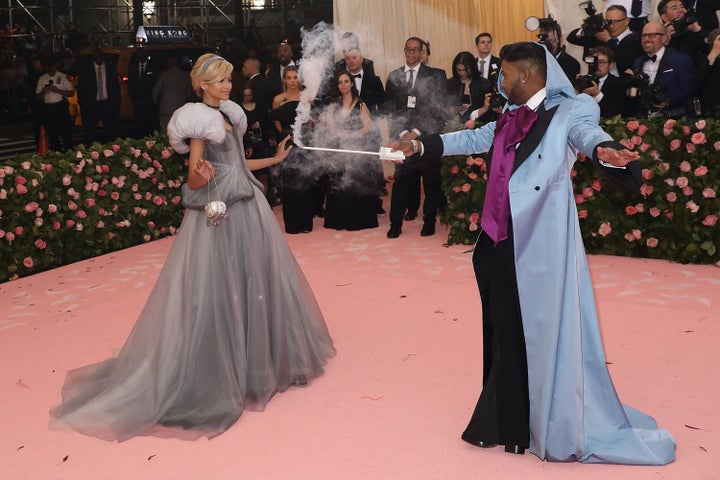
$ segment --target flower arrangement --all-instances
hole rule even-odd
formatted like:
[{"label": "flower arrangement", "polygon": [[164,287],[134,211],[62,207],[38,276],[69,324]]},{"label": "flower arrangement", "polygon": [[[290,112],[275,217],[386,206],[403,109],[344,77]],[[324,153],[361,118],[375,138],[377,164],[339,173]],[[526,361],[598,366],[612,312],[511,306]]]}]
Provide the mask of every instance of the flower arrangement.
[{"label": "flower arrangement", "polygon": [[[662,119],[641,120],[614,117],[602,121],[601,126],[614,138],[631,150],[639,152],[643,179],[640,197],[612,188],[592,162],[580,155],[571,173],[582,234],[587,252],[650,258],[661,258],[684,263],[720,264],[720,238],[716,224],[720,213],[720,121],[713,119],[684,122]],[[450,226],[448,243],[472,244],[477,237],[487,178],[485,156],[448,157],[442,168],[444,190],[449,198],[443,221]],[[475,126],[449,125],[449,131]]]},{"label": "flower arrangement", "polygon": [[50,152],[45,156],[35,155],[20,156],[0,166],[0,282],[135,245],[175,233],[183,215],[180,192],[186,169],[183,158],[173,152],[163,137],[138,140],[129,139],[106,145],[95,143],[89,147],[82,146],[68,153]]}]

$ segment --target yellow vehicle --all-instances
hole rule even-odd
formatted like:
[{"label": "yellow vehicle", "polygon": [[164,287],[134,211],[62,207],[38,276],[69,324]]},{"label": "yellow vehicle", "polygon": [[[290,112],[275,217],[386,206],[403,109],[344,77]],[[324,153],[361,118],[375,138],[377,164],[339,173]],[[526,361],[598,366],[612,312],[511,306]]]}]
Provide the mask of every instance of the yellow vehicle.
[{"label": "yellow vehicle", "polygon": [[[131,45],[120,47],[109,47],[101,48],[106,57],[106,61],[114,64],[118,71],[121,101],[119,115],[121,119],[134,119],[133,105],[128,90],[129,68],[135,54],[141,49],[148,53],[148,60],[158,74],[164,70],[168,56],[173,55],[180,59],[180,68],[190,70],[195,61],[199,56],[212,50],[209,46],[185,43],[149,43],[145,44]],[[77,78],[70,73],[69,77],[75,87],[76,91],[74,95],[68,99],[70,113],[74,118],[75,125],[81,125],[80,107],[78,103],[77,86]],[[80,57],[76,60],[80,62],[84,61],[91,62],[96,49],[85,49],[80,51]]]}]

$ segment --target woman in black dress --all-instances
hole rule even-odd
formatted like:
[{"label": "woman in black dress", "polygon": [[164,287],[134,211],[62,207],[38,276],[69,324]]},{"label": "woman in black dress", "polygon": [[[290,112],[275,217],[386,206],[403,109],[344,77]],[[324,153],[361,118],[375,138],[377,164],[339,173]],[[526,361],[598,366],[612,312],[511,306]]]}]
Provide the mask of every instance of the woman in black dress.
[{"label": "woman in black dress", "polygon": [[[324,227],[328,228],[354,230],[377,227],[377,199],[381,191],[382,185],[378,185],[377,178],[382,178],[382,166],[378,157],[366,155],[336,153],[330,163],[332,172],[329,176],[329,186],[326,198]],[[352,75],[345,70],[336,75],[336,84],[339,94],[334,102],[330,104],[323,118],[328,133],[329,147],[350,150],[377,151],[379,146],[368,108],[360,98]]]}]

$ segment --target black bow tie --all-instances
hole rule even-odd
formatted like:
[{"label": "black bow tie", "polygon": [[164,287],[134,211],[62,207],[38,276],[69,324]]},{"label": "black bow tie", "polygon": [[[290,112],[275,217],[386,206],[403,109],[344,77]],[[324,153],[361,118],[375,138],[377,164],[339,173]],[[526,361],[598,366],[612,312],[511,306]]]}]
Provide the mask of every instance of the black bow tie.
[{"label": "black bow tie", "polygon": [[654,63],[657,59],[657,55],[648,56],[650,55],[646,56],[646,61],[650,61]]},{"label": "black bow tie", "polygon": [[353,78],[360,78],[360,79],[362,78],[362,74],[360,73],[356,74],[352,74]]}]

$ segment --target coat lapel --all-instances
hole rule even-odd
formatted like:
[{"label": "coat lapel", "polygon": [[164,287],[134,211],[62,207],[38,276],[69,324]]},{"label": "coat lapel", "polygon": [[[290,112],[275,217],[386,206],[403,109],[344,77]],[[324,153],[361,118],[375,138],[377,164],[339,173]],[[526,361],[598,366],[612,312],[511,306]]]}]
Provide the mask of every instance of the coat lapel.
[{"label": "coat lapel", "polygon": [[516,152],[514,171],[520,166],[537,147],[542,139],[553,117],[557,110],[557,106],[553,107],[548,112],[542,104],[537,111],[538,115],[537,120],[528,135],[520,144]]}]

